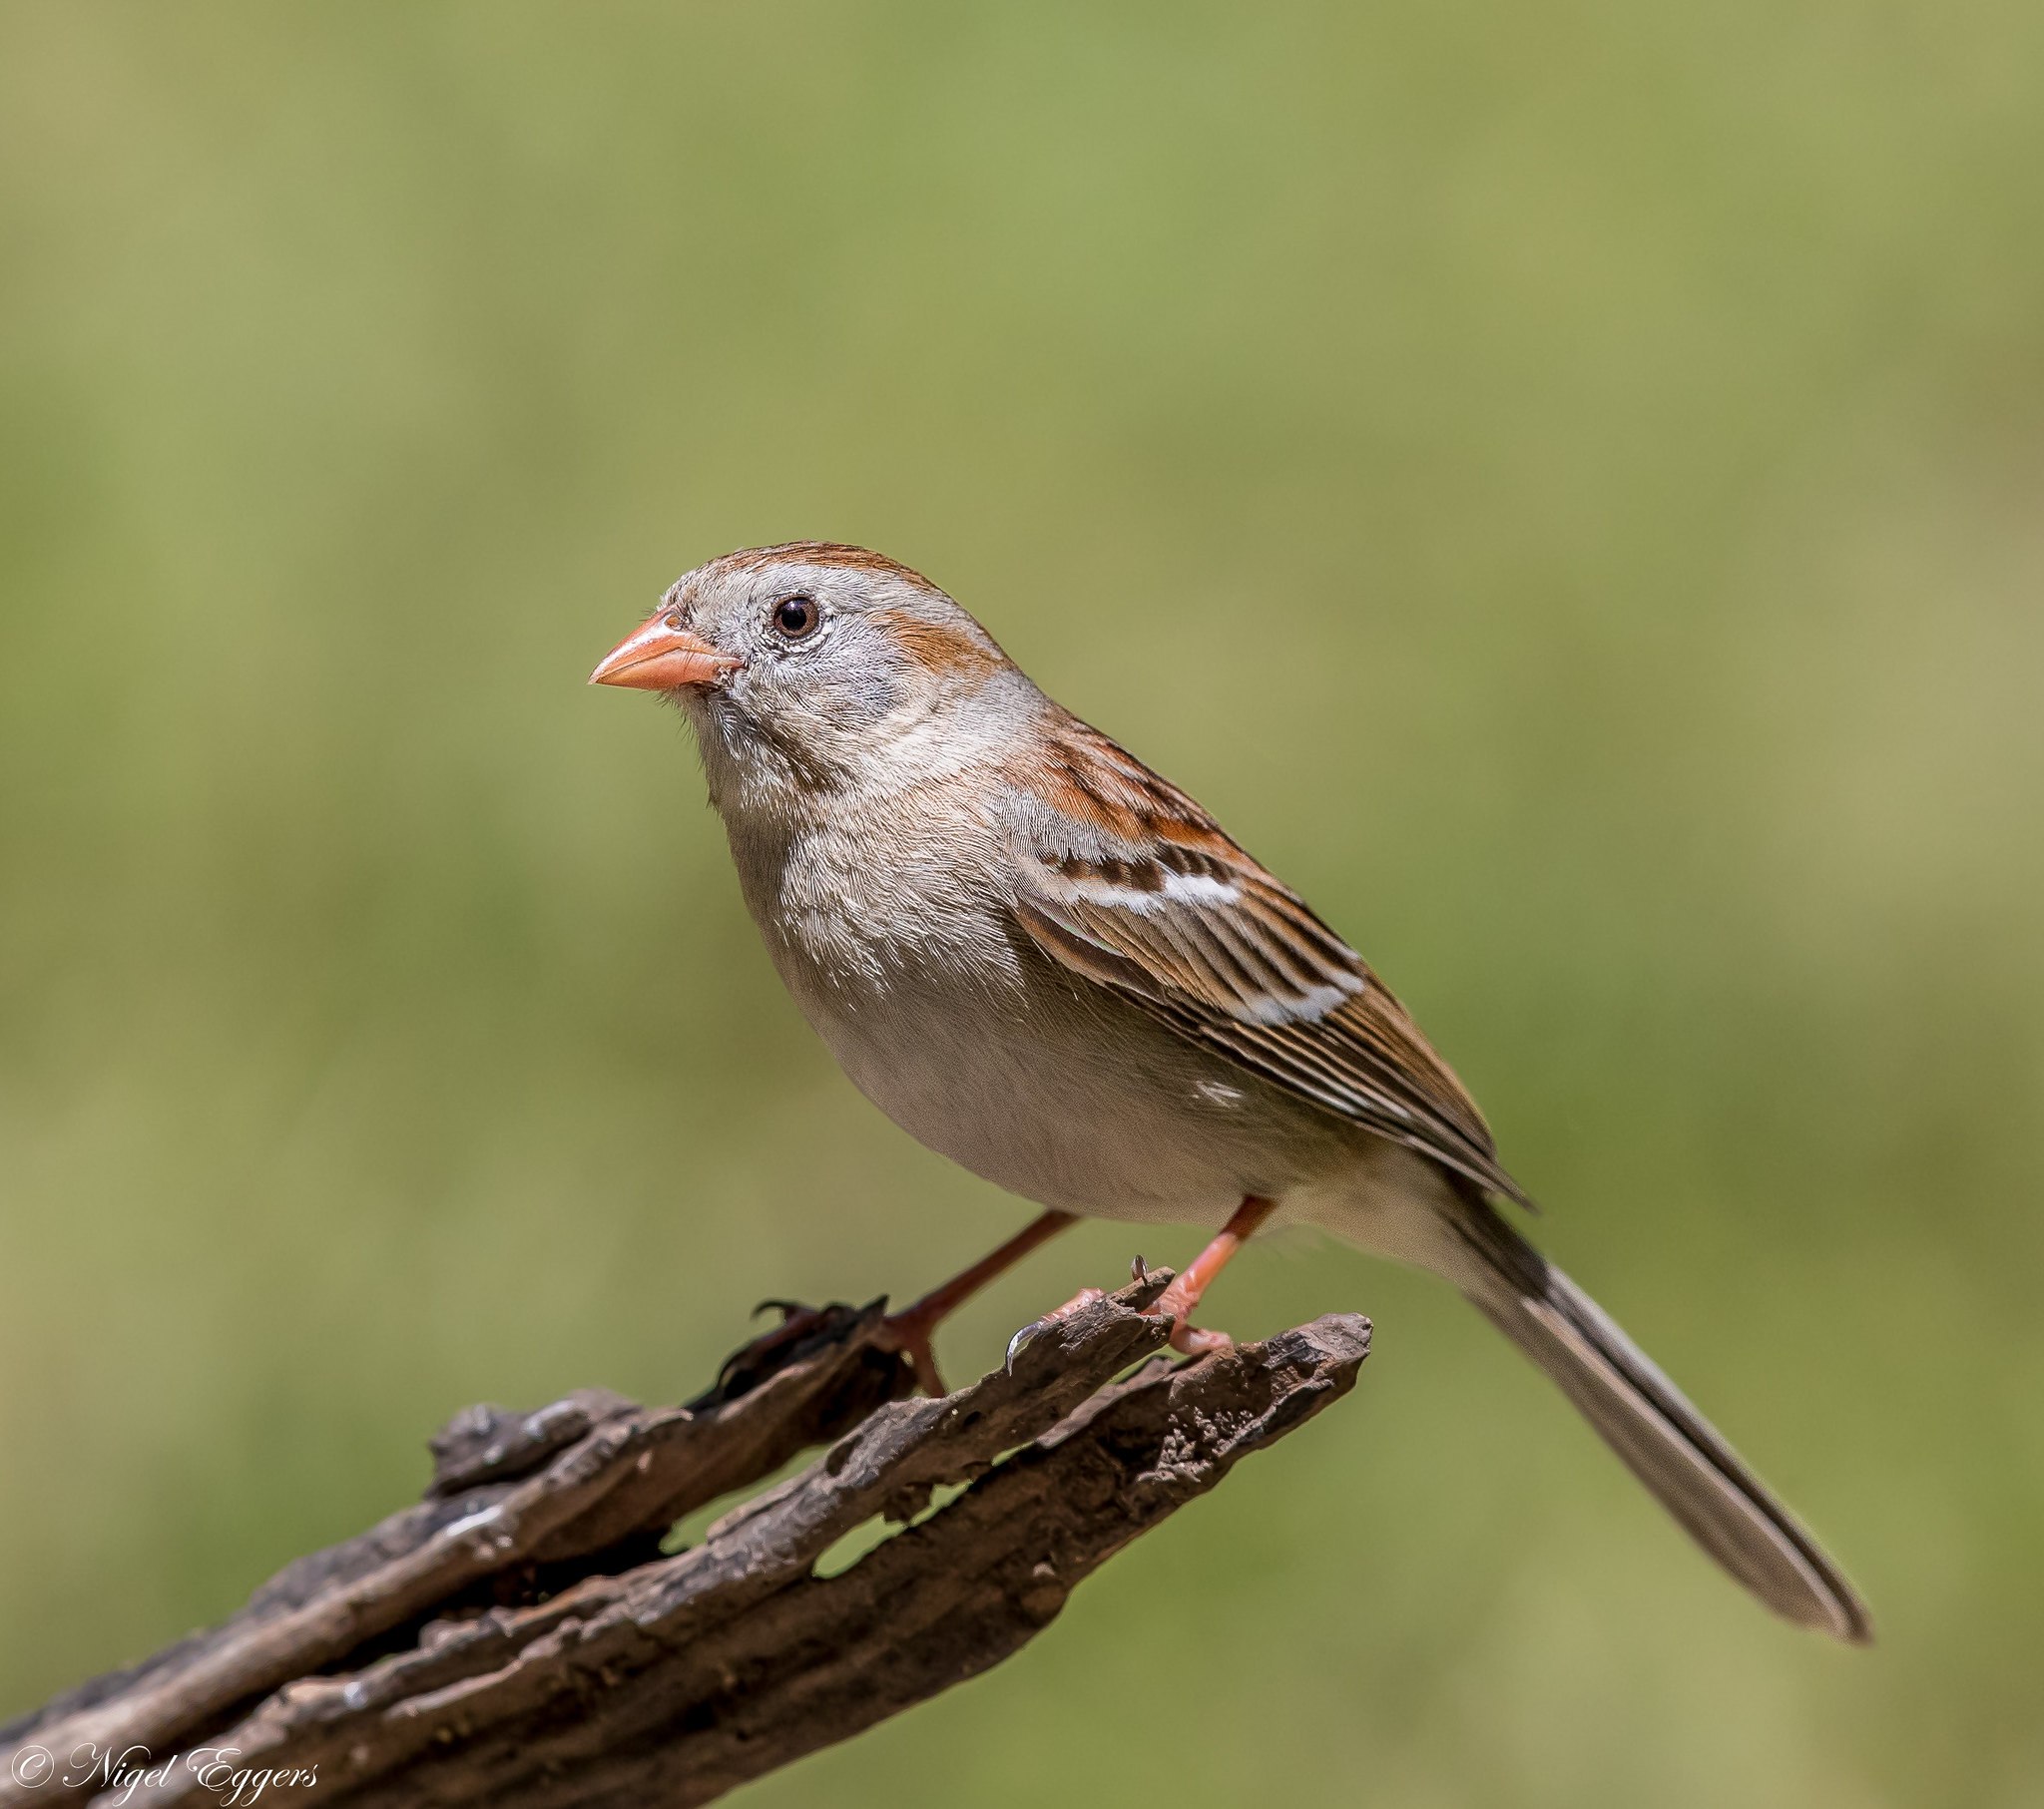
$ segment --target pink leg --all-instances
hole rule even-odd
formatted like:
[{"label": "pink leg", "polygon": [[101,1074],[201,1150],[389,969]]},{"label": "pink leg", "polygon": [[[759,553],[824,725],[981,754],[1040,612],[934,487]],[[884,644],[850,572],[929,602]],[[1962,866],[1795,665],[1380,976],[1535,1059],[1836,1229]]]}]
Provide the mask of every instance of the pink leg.
[{"label": "pink leg", "polygon": [[906,1354],[921,1389],[933,1397],[946,1393],[936,1364],[930,1338],[939,1323],[980,1289],[1052,1237],[1076,1223],[1079,1215],[1054,1209],[1046,1211],[993,1252],[889,1318],[882,1325],[883,1346]]},{"label": "pink leg", "polygon": [[[1189,1267],[1174,1278],[1146,1312],[1175,1320],[1170,1342],[1175,1350],[1194,1356],[1235,1347],[1228,1334],[1194,1328],[1189,1322],[1190,1314],[1227,1263],[1276,1210],[1277,1201],[1250,1195]],[[1010,1369],[1021,1345],[1042,1329],[1071,1317],[1078,1310],[1104,1297],[1102,1289],[1089,1287],[1062,1306],[1018,1331],[1007,1350]],[[1142,1280],[1146,1269],[1139,1255],[1132,1270],[1135,1280]]]},{"label": "pink leg", "polygon": [[1196,1329],[1190,1323],[1190,1315],[1223,1268],[1276,1209],[1277,1201],[1253,1195],[1246,1198],[1222,1230],[1186,1269],[1176,1276],[1149,1311],[1176,1319],[1171,1341],[1175,1349],[1194,1355],[1233,1348],[1233,1340],[1225,1333]]}]

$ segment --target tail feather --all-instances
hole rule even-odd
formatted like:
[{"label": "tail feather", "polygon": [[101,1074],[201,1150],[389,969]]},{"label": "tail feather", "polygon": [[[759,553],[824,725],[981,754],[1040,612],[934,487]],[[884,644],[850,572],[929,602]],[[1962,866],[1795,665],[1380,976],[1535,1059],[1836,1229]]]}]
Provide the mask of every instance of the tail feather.
[{"label": "tail feather", "polygon": [[1709,1555],[1775,1612],[1852,1643],[1870,1643],[1873,1625],[1866,1605],[1835,1564],[1671,1381],[1578,1286],[1515,1233],[1487,1204],[1471,1201],[1454,1225],[1461,1240],[1483,1260],[1461,1279],[1471,1301],[1555,1382],[1633,1473]]}]

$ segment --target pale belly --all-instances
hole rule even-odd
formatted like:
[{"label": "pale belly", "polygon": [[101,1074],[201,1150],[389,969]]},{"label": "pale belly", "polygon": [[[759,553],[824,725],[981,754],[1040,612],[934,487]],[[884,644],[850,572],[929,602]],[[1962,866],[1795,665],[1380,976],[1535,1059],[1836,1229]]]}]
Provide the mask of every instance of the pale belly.
[{"label": "pale belly", "polygon": [[1043,982],[990,998],[971,989],[925,988],[898,976],[889,988],[820,991],[789,973],[790,991],[856,1087],[911,1135],[980,1176],[1044,1206],[1117,1219],[1219,1226],[1249,1193],[1281,1199],[1355,1166],[1355,1133],[1177,1037],[1111,994],[1089,999]]}]

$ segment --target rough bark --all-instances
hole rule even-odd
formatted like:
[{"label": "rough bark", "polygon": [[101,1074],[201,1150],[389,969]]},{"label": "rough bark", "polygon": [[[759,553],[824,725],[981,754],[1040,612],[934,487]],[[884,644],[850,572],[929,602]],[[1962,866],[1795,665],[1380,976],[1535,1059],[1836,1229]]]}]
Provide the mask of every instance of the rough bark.
[{"label": "rough bark", "polygon": [[[437,1468],[426,1498],[356,1539],[288,1566],[231,1619],[0,1729],[0,1807],[117,1800],[125,1789],[110,1764],[148,1773],[128,1803],[223,1802],[235,1773],[270,1774],[269,1801],[359,1805],[694,1805],[856,1732],[1002,1660],[1053,1619],[1076,1584],[1120,1549],[1350,1387],[1368,1347],[1367,1321],[1337,1315],[1188,1366],[1160,1357],[1167,1325],[1141,1313],[1170,1277],[1162,1270],[1044,1330],[1004,1369],[941,1399],[906,1399],[907,1367],[880,1338],[881,1308],[829,1307],[737,1354],[711,1390],[688,1406],[650,1410],[603,1391],[584,1391],[531,1414],[470,1408],[432,1441]],[[831,1447],[802,1471],[729,1512],[687,1551],[661,1550],[677,1519],[764,1479],[815,1444]],[[832,1547],[877,1523],[900,1528],[843,1569],[831,1566]]]}]

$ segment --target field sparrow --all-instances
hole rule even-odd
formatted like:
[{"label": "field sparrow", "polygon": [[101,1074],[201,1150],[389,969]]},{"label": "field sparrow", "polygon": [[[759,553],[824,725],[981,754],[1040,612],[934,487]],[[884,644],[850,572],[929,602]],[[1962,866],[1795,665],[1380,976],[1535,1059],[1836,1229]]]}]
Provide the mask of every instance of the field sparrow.
[{"label": "field sparrow", "polygon": [[1198,1352],[1227,1340],[1189,1327],[1190,1312],[1228,1257],[1263,1223],[1300,1222],[1444,1277],[1558,1384],[1628,1467],[1712,1557],[1779,1614],[1854,1642],[1870,1638],[1868,1610],[1838,1569],[1680,1392],[1591,1299],[1523,1239],[1492,1201],[1525,1203],[1472,1100],[1382,983],[1300,898],[1244,852],[1195,801],[1041,692],[962,607],[910,569],[857,547],[799,543],[725,555],[678,580],[649,621],[603,660],[593,681],[666,693],[692,722],[748,903],[783,982],[856,1087],[917,1139],[1047,1210],[1025,1232],[894,1321],[926,1387],[937,1388],[928,1332],[959,1299],[1080,1215],[1218,1227],[1219,1235],[1159,1300],[1180,1349]]}]

